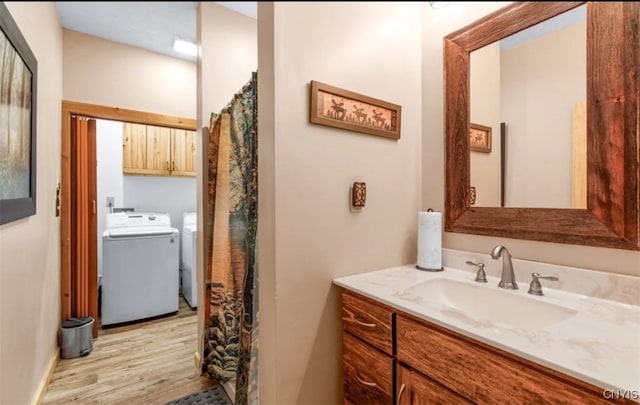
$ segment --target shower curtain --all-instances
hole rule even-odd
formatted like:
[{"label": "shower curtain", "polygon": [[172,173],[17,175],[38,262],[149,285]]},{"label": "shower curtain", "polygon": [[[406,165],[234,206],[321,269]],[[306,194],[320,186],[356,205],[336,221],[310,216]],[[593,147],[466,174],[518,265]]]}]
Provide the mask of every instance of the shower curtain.
[{"label": "shower curtain", "polygon": [[210,123],[205,174],[208,182],[205,189],[206,207],[205,212],[207,253],[205,273],[206,287],[205,297],[209,299],[209,305],[205,306],[204,350],[202,372],[221,383],[236,380],[235,404],[258,403],[257,352],[258,333],[257,326],[257,190],[258,184],[257,161],[257,73],[253,72],[251,79],[219,114],[212,114]]}]

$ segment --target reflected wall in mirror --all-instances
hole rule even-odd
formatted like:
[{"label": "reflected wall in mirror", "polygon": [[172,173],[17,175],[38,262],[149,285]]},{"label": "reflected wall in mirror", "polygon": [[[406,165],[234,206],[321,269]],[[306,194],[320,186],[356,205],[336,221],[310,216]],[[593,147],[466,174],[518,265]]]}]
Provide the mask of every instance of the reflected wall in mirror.
[{"label": "reflected wall in mirror", "polygon": [[[586,101],[586,5],[582,5],[470,53],[470,121],[487,123],[499,135],[500,124],[504,123],[508,132],[507,143],[498,142],[489,155],[471,152],[471,184],[477,188],[477,205],[493,207],[564,208],[586,208],[586,193],[572,200],[574,186],[579,190],[586,190],[586,171],[572,171],[572,164],[586,163],[586,149],[574,148],[572,134],[574,108]],[[576,142],[586,138],[586,124],[574,126],[582,131],[582,136],[576,135]],[[500,182],[502,174],[506,183]]]},{"label": "reflected wall in mirror", "polygon": [[[637,28],[640,23],[640,2],[516,2],[444,37],[445,72],[445,231],[583,245],[640,250],[639,223],[638,102],[640,39]],[[543,207],[527,207],[527,202],[517,203],[518,207],[492,207],[481,202],[481,191],[477,190],[477,205],[470,205],[471,181],[471,160],[481,153],[470,152],[469,137],[470,122],[485,124],[477,117],[475,103],[472,111],[470,81],[473,52],[582,5],[586,5],[586,103],[586,165],[586,187],[577,187],[586,197],[586,208],[559,208],[548,202],[540,203]],[[506,175],[517,184],[531,180],[526,174],[511,175],[508,162]],[[577,201],[567,204],[566,196],[561,206],[579,207],[585,203],[577,190]],[[537,116],[540,126],[551,125],[546,112]],[[490,123],[494,133],[500,133],[501,118]],[[551,145],[545,155],[534,159],[550,161]],[[506,122],[508,139],[512,139],[514,129]],[[573,177],[570,165],[561,175]],[[572,143],[571,128],[563,142]],[[499,168],[493,184],[500,185]],[[500,142],[494,142],[494,151],[500,151]],[[544,193],[548,187],[543,186],[538,193]],[[575,124],[569,117],[569,129]],[[534,109],[525,105],[527,113]],[[531,159],[527,150],[527,163]],[[507,150],[512,146],[507,140]]]}]

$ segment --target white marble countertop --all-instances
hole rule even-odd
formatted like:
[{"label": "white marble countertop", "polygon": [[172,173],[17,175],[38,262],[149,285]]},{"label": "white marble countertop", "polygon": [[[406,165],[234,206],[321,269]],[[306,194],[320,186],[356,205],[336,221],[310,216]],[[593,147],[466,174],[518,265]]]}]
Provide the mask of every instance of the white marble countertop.
[{"label": "white marble countertop", "polygon": [[[634,305],[577,294],[551,288],[543,281],[544,297],[527,294],[529,283],[518,282],[520,290],[504,290],[497,287],[499,279],[489,276],[486,284],[474,283],[474,272],[460,270],[445,266],[445,270],[440,272],[428,272],[417,270],[414,265],[407,265],[333,279],[334,284],[378,301],[399,310],[450,329],[467,336],[605,389],[621,390],[637,396],[640,389],[640,307]],[[448,306],[433,304],[419,296],[403,290],[422,282],[438,278],[456,280],[485,288],[493,288],[510,293],[574,309],[578,313],[568,319],[537,329],[506,326],[484,321],[480,322]],[[521,313],[525,319],[533,314]],[[522,324],[522,318],[517,323]]]}]

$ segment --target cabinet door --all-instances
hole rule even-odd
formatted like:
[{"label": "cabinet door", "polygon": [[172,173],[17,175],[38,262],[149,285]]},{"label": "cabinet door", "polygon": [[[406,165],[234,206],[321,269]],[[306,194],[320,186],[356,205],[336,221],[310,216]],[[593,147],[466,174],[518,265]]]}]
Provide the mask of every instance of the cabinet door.
[{"label": "cabinet door", "polygon": [[172,129],[168,128],[148,125],[147,128],[147,134],[146,138],[147,147],[146,174],[165,175],[170,175],[170,152],[171,130]]},{"label": "cabinet door", "polygon": [[171,176],[196,176],[196,135],[195,131],[179,129],[171,129]]},{"label": "cabinet door", "polygon": [[598,404],[609,402],[602,395],[602,390],[549,369],[544,369],[523,359],[441,327],[403,314],[398,314],[396,318],[397,361],[408,365],[453,391],[478,404],[514,403],[549,404]]},{"label": "cabinet door", "polygon": [[417,372],[398,364],[397,369],[397,391],[396,396],[398,405],[446,404],[471,404],[471,402]]},{"label": "cabinet door", "polygon": [[147,145],[146,136],[146,125],[129,123],[123,123],[123,172],[131,174],[144,174],[146,167],[146,161],[147,157],[146,152]]}]

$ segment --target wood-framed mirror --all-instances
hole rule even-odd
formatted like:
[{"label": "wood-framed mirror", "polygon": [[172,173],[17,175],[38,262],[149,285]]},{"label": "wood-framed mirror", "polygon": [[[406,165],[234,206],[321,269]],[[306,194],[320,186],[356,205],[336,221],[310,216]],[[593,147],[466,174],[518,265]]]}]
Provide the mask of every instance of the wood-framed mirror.
[{"label": "wood-framed mirror", "polygon": [[587,43],[586,47],[587,163],[586,181],[587,185],[586,209],[560,208],[494,207],[477,207],[470,204],[470,53],[474,51],[581,5],[586,2],[517,2],[496,11],[467,26],[444,37],[445,149],[445,210],[444,227],[446,232],[462,233],[571,244],[634,250],[640,250],[639,156],[640,42],[640,2],[587,2],[586,31]]}]

